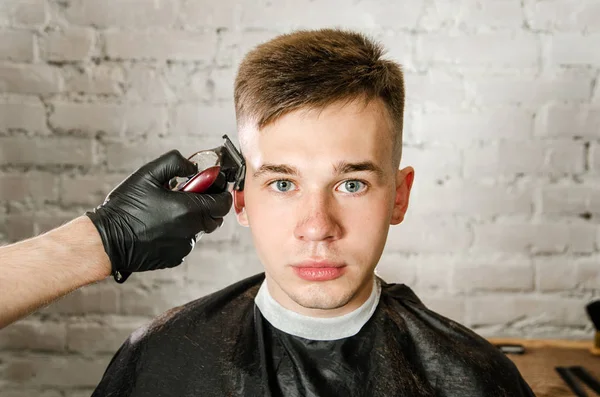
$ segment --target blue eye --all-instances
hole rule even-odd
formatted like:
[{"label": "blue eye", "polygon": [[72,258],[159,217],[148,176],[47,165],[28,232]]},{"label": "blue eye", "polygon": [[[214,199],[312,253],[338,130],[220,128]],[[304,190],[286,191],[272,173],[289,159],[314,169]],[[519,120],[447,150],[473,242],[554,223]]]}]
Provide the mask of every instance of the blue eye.
[{"label": "blue eye", "polygon": [[364,183],[360,181],[356,180],[349,180],[344,182],[341,186],[345,186],[348,190],[348,193],[355,193],[360,190],[360,185],[363,184],[364,186]]},{"label": "blue eye", "polygon": [[294,184],[291,181],[287,180],[278,180],[271,183],[272,186],[274,183],[277,188],[277,191],[284,192],[290,191],[289,190],[290,186]]},{"label": "blue eye", "polygon": [[[275,191],[283,193],[289,192],[293,190],[294,184],[291,180],[277,180],[270,183],[269,182],[269,186],[275,186]],[[340,186],[343,186],[347,189],[346,192],[351,194],[361,191],[361,186],[363,191],[366,183],[362,181],[358,180],[348,180],[343,182]]]}]

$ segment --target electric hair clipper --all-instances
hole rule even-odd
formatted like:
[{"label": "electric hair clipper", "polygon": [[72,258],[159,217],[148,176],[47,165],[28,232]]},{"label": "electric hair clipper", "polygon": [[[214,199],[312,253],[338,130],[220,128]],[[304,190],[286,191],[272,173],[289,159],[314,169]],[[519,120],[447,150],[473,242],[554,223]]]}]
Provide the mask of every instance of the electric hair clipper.
[{"label": "electric hair clipper", "polygon": [[[241,154],[230,140],[226,134],[221,137],[226,140],[223,145],[212,149],[204,150],[195,153],[187,158],[197,166],[198,172],[188,178],[176,177],[169,181],[169,188],[172,190],[197,193],[203,193],[212,185],[222,171],[226,178],[228,191],[230,187],[234,190],[243,190],[246,167],[244,160]],[[196,236],[196,240],[202,236],[203,231]]]}]

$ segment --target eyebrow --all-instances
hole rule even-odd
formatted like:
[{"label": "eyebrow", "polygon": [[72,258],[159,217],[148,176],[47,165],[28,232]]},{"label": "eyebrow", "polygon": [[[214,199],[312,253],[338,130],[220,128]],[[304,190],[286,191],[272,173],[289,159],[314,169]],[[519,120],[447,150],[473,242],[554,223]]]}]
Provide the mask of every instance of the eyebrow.
[{"label": "eyebrow", "polygon": [[[383,177],[383,170],[374,163],[370,161],[366,161],[355,163],[350,163],[345,161],[341,161],[334,165],[334,175],[340,175],[355,172],[364,172],[364,171],[373,173],[379,178]],[[278,164],[266,163],[262,165],[254,172],[253,177],[256,178],[268,173],[283,174],[297,177],[301,174],[296,167],[284,164]]]}]

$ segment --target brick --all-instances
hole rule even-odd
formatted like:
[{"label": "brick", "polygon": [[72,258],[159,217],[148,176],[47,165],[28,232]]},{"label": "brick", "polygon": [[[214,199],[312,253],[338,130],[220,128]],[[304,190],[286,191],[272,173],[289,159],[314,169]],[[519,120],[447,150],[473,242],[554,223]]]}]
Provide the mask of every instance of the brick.
[{"label": "brick", "polygon": [[0,129],[5,131],[13,129],[46,134],[48,130],[46,123],[46,111],[42,102],[38,98],[17,97],[10,99],[0,100]]},{"label": "brick", "polygon": [[443,27],[447,29],[450,26],[456,26],[459,14],[463,11],[461,6],[460,9],[458,2],[439,1],[425,5],[420,19],[418,23],[418,27],[426,31],[432,31]]},{"label": "brick", "polygon": [[521,104],[529,107],[538,106],[553,102],[571,101],[575,102],[588,101],[591,95],[592,85],[592,77],[583,75],[579,76],[573,75],[571,76],[536,77],[531,76],[497,77],[498,76],[475,77],[469,79],[468,84],[473,91],[475,100],[480,106],[487,106],[501,104]]},{"label": "brick", "polygon": [[21,201],[25,199],[31,199],[35,202],[40,204],[46,201],[55,201],[58,196],[56,189],[57,179],[55,175],[48,173],[34,172],[23,174],[19,174],[13,173],[0,175],[0,201]]},{"label": "brick", "polygon": [[529,112],[518,109],[504,109],[500,110],[490,110],[482,112],[466,112],[420,113],[413,123],[416,137],[421,141],[427,143],[438,142],[446,144],[480,141],[485,142],[508,139],[524,140],[531,137],[533,128],[533,115]]},{"label": "brick", "polygon": [[[157,103],[165,103],[178,99],[175,90],[171,87],[170,82],[165,75],[164,70],[160,69],[153,65],[135,64],[127,68],[127,74],[125,86],[127,98],[134,101],[139,101]],[[177,74],[177,78],[183,86],[187,83],[188,75],[180,68],[175,68],[180,73],[171,73]]]},{"label": "brick", "polygon": [[221,144],[218,138],[214,135],[210,139],[200,136],[192,138],[179,136],[175,139],[155,139],[136,144],[129,144],[122,142],[111,142],[106,144],[106,156],[108,168],[112,171],[123,171],[132,172],[146,163],[173,149],[179,150],[183,156],[187,158],[198,151],[215,147]]},{"label": "brick", "polygon": [[0,374],[0,378],[5,379],[12,382],[26,384],[30,387],[64,387],[95,386],[98,384],[107,365],[110,360],[110,356],[101,358],[86,358],[71,356],[58,356],[28,355],[24,357],[19,356],[11,357],[7,360],[6,368]]},{"label": "brick", "polygon": [[205,106],[198,104],[186,104],[175,107],[171,123],[171,128],[179,134],[192,135],[209,135],[217,130],[226,133],[237,129],[234,106],[230,103],[211,106]]},{"label": "brick", "polygon": [[596,257],[592,257],[590,258],[582,258],[575,260],[576,274],[576,281],[578,286],[585,290],[592,290],[597,291],[598,287],[600,284],[600,260]]},{"label": "brick", "polygon": [[464,151],[464,173],[467,178],[521,174],[550,175],[578,174],[584,171],[584,143],[568,141],[549,142],[545,141],[502,141],[493,144]]},{"label": "brick", "polygon": [[34,55],[34,37],[32,32],[23,30],[0,30],[0,37],[3,37],[0,41],[0,60],[9,60],[17,62],[32,62]]},{"label": "brick", "polygon": [[457,25],[463,26],[488,29],[493,28],[498,29],[502,28],[509,29],[519,29],[523,26],[524,18],[524,14],[519,0],[494,1],[489,2],[478,0],[468,0],[463,2],[460,12],[457,19]]},{"label": "brick", "polygon": [[0,349],[9,350],[16,350],[57,351],[63,351],[66,344],[66,325],[64,324],[49,322],[41,322],[34,320],[28,320],[26,319],[12,324],[4,329],[0,330]]},{"label": "brick", "polygon": [[426,63],[450,63],[462,65],[482,65],[491,64],[497,66],[533,66],[538,64],[540,48],[537,38],[533,35],[523,34],[479,34],[471,36],[461,35],[437,34],[433,33],[417,36],[417,60]]},{"label": "brick", "polygon": [[241,32],[234,31],[236,32],[225,32],[220,35],[216,57],[217,66],[224,67],[233,67],[235,71],[246,54],[260,44],[270,40],[276,36],[275,33],[255,31]]},{"label": "brick", "polygon": [[67,177],[62,178],[60,185],[61,204],[68,206],[80,204],[94,206],[101,204],[106,196],[111,191],[122,181],[128,176],[126,175],[116,175],[114,174],[108,175],[96,173],[94,175]]},{"label": "brick", "polygon": [[53,102],[54,111],[50,115],[49,121],[53,128],[63,131],[78,131],[90,134],[94,134],[101,131],[107,134],[117,136],[130,136],[147,135],[154,136],[165,132],[166,127],[167,113],[166,109],[156,106],[141,104],[87,103]]},{"label": "brick", "polygon": [[422,11],[421,7],[414,6],[408,7],[393,1],[385,1],[385,4],[376,7],[368,3],[353,3],[351,8],[342,0],[328,0],[313,2],[306,0],[293,2],[289,0],[276,2],[261,1],[262,4],[243,8],[241,18],[242,28],[262,29],[266,26],[283,31],[299,29],[314,29],[332,26],[331,15],[335,15],[335,25],[362,30],[382,28],[415,28],[419,17]]},{"label": "brick", "polygon": [[233,101],[234,85],[235,75],[236,71],[232,68],[220,68],[218,69],[213,69],[208,77],[209,85],[212,85],[214,94],[216,100],[226,100]]},{"label": "brick", "polygon": [[447,254],[442,255],[438,254],[419,253],[418,255],[412,255],[405,261],[409,263],[416,269],[416,279],[414,287],[416,293],[420,296],[431,296],[437,291],[448,291],[451,275],[450,271],[453,265],[455,258]]},{"label": "brick", "polygon": [[[235,282],[240,279],[239,272],[247,267],[249,261],[246,252],[218,249],[213,247],[207,246],[195,248],[186,259],[186,281],[205,285],[208,287],[212,287],[216,290],[223,288]],[[255,268],[250,275],[258,273],[263,270]]]},{"label": "brick", "polygon": [[[309,0],[309,4],[305,9],[308,13],[308,19],[299,19],[300,23],[306,22],[310,23],[316,20],[319,26],[324,27],[331,27],[330,13],[336,15],[337,25],[346,28],[353,28],[358,29],[368,32],[372,30],[376,31],[382,28],[393,29],[413,29],[418,27],[418,23],[423,13],[423,8],[414,4],[409,7],[393,0],[389,0],[380,6],[374,7],[368,3],[354,3],[352,7],[348,7],[346,3],[342,0],[331,0],[323,3],[324,12],[318,15],[324,19],[314,18],[314,14],[310,15],[310,10],[315,3]],[[298,14],[294,13],[295,19],[301,16]]]},{"label": "brick", "polygon": [[590,163],[589,161],[589,166],[593,173],[597,174],[600,173],[600,148],[597,143],[592,143],[590,146],[589,152]]},{"label": "brick", "polygon": [[[235,276],[236,278],[241,279],[264,272],[264,266],[257,254],[255,249],[253,248],[250,250],[246,250],[243,257],[244,261],[239,264],[236,271]],[[231,247],[231,242],[227,244]],[[239,230],[242,227],[238,227]]]},{"label": "brick", "polygon": [[557,297],[514,296],[500,295],[498,296],[472,297],[467,300],[467,309],[468,323],[472,326],[509,323],[520,321],[532,322],[539,326],[546,325],[569,326],[581,326],[586,324],[580,299]]},{"label": "brick", "polygon": [[561,253],[566,251],[578,253],[592,253],[595,249],[596,229],[593,225],[580,224],[540,223],[541,224],[518,223],[475,224],[473,226],[475,238],[472,249],[479,252],[542,253],[546,254],[555,253]]},{"label": "brick", "polygon": [[453,297],[443,295],[445,296],[424,296],[420,297],[428,309],[463,325],[466,313],[465,307],[466,303],[464,298]]},{"label": "brick", "polygon": [[0,92],[26,94],[47,94],[58,93],[62,91],[63,85],[62,77],[58,69],[47,65],[0,65]]},{"label": "brick", "polygon": [[[64,397],[59,391],[47,391],[36,389],[30,389],[21,387],[17,390],[4,389],[0,388],[0,391],[3,397],[29,397],[33,396],[44,397]],[[92,394],[90,393],[88,396]]]},{"label": "brick", "polygon": [[111,59],[128,60],[155,60],[196,61],[208,63],[213,59],[217,41],[216,33],[204,33],[180,31],[158,32],[151,31],[141,32],[106,31],[104,35],[106,56]]},{"label": "brick", "polygon": [[407,107],[417,105],[425,105],[434,104],[440,106],[450,106],[454,107],[464,101],[466,97],[466,93],[465,88],[459,78],[443,73],[432,72],[431,69],[425,74],[420,74],[406,73],[405,76],[406,103]]},{"label": "brick", "polygon": [[85,139],[80,139],[68,137],[57,137],[50,139],[40,139],[20,137],[5,137],[0,139],[0,164],[25,165],[29,164],[44,165],[92,165],[94,161],[92,154],[92,141]]},{"label": "brick", "polygon": [[67,331],[67,346],[68,350],[80,353],[107,353],[114,354],[125,341],[130,334],[149,320],[141,318],[120,318],[110,318],[106,319],[106,323],[98,323],[80,322],[69,324]]},{"label": "brick", "polygon": [[389,283],[399,283],[409,285],[416,283],[417,271],[417,265],[414,260],[414,257],[409,257],[396,253],[390,252],[384,251],[375,269],[377,275],[385,281]]},{"label": "brick", "polygon": [[402,224],[390,227],[386,246],[389,250],[394,252],[415,253],[436,253],[459,252],[468,248],[471,242],[472,236],[470,231],[465,225],[453,220],[429,217],[415,216],[410,216],[410,210]]},{"label": "brick", "polygon": [[0,4],[0,26],[4,26],[39,27],[45,25],[48,19],[48,8],[45,0],[3,0]]},{"label": "brick", "polygon": [[524,3],[524,7],[527,18],[527,22],[534,30],[555,31],[566,31],[570,30],[581,31],[591,31],[598,30],[598,19],[600,16],[600,6],[596,0],[583,0],[574,3],[568,0],[538,0]]},{"label": "brick", "polygon": [[119,1],[118,8],[108,2],[100,2],[93,0],[78,0],[71,1],[65,11],[65,16],[68,22],[77,25],[93,26],[100,28],[109,28],[114,27],[129,28],[166,27],[170,26],[175,22],[177,14],[178,8],[175,0],[156,0],[151,2],[136,0],[125,0]]},{"label": "brick", "polygon": [[199,70],[194,65],[186,64],[172,64],[168,65],[164,68],[159,68],[153,65],[135,64],[127,69],[127,79],[126,84],[127,98],[136,101],[141,101],[155,103],[165,103],[187,101],[208,101],[212,97],[210,84],[208,80],[208,70]]},{"label": "brick", "polygon": [[[43,211],[35,214],[34,229],[36,235],[42,234],[51,230],[59,227],[69,222],[78,216],[83,215],[82,211],[74,212],[76,213],[70,212],[65,213],[63,212],[47,211]],[[100,202],[97,202],[96,205],[100,204]]]},{"label": "brick", "polygon": [[64,394],[64,397],[88,397],[92,395],[95,389],[93,388],[91,389],[79,389],[70,391],[66,391],[66,394]]},{"label": "brick", "polygon": [[598,19],[600,16],[600,4],[595,0],[587,0],[579,3],[582,7],[577,15],[576,21],[573,25],[575,30],[579,30],[583,29],[588,32],[596,32],[600,31],[598,24]]},{"label": "brick", "polygon": [[71,314],[79,315],[101,313],[117,313],[119,306],[119,297],[120,293],[119,286],[110,278],[105,281],[87,286],[74,291],[57,301],[51,304],[42,311],[48,313]]},{"label": "brick", "polygon": [[599,213],[598,207],[600,204],[600,188],[596,188],[588,186],[575,185],[577,186],[550,185],[542,187],[541,194],[541,209],[544,214],[553,214],[577,216],[586,213]]},{"label": "brick", "polygon": [[536,285],[538,290],[543,292],[560,291],[566,291],[575,289],[577,285],[577,266],[576,259],[571,257],[543,257],[539,258],[535,258],[534,262],[536,270]]},{"label": "brick", "polygon": [[34,236],[34,225],[33,216],[26,214],[11,214],[3,216],[3,221],[0,225],[0,233],[4,234],[9,243],[15,242],[30,238]]},{"label": "brick", "polygon": [[242,10],[242,4],[235,0],[225,0],[218,2],[207,2],[203,3],[193,0],[183,0],[180,6],[179,21],[182,25],[188,28],[207,28],[211,29],[222,28],[233,30],[239,26],[240,15]]},{"label": "brick", "polygon": [[404,72],[408,67],[412,67],[414,62],[414,36],[406,33],[388,30],[380,32],[374,32],[369,34],[370,38],[380,43],[383,47],[385,51],[384,57],[399,63],[403,66]]},{"label": "brick", "polygon": [[205,293],[197,293],[197,288],[191,285],[182,286],[177,284],[164,284],[156,287],[149,291],[145,289],[136,287],[132,283],[131,287],[125,288],[121,288],[121,309],[120,314],[125,315],[152,316],[156,316],[174,307],[179,306],[205,295]]},{"label": "brick", "polygon": [[600,33],[588,35],[566,33],[562,34],[553,35],[551,39],[550,60],[552,63],[562,65],[575,65],[579,64],[584,65],[596,65],[600,63],[600,55],[597,51],[589,50],[596,47],[600,41]]},{"label": "brick", "polygon": [[534,287],[534,274],[533,267],[528,260],[510,259],[499,258],[497,259],[472,259],[459,262],[453,269],[452,278],[452,284],[454,291],[462,292],[485,291],[531,291]]},{"label": "brick", "polygon": [[153,289],[162,284],[183,283],[187,272],[187,268],[189,265],[189,257],[187,257],[182,264],[174,268],[160,269],[145,272],[137,274],[135,278],[131,280],[131,284],[135,283],[145,288]]},{"label": "brick", "polygon": [[596,138],[600,136],[600,106],[587,106],[583,105],[577,106],[569,106],[554,104],[541,109],[538,114],[538,119],[536,123],[536,134],[545,137],[570,138],[577,137],[592,138]]},{"label": "brick", "polygon": [[95,40],[95,35],[93,30],[88,28],[69,28],[63,31],[52,31],[43,36],[41,42],[42,55],[43,59],[51,61],[83,61],[88,59],[92,53]]},{"label": "brick", "polygon": [[516,0],[486,2],[478,0],[464,0],[458,2],[454,1],[446,2],[437,1],[426,5],[424,12],[419,21],[419,27],[427,31],[447,29],[451,27],[457,27],[463,29],[488,29],[492,28],[497,29],[503,28],[508,29],[520,29],[524,21],[524,17],[520,1]]},{"label": "brick", "polygon": [[122,94],[125,81],[125,74],[122,66],[115,64],[101,64],[99,65],[87,65],[81,68],[71,68],[65,67],[63,68],[65,83],[65,92],[71,92],[89,94],[96,94],[118,95]]},{"label": "brick", "polygon": [[417,214],[453,214],[477,217],[488,217],[502,215],[520,214],[525,215],[532,213],[533,200],[531,191],[504,186],[491,186],[468,182],[449,182],[441,185],[422,183],[415,185],[411,192],[411,198],[409,206],[410,210]]},{"label": "brick", "polygon": [[461,173],[462,163],[462,159],[459,151],[450,146],[443,146],[440,145],[426,148],[408,147],[404,147],[402,157],[401,168],[409,165],[415,167],[415,184],[420,180],[426,181],[436,178],[458,177]]},{"label": "brick", "polygon": [[[208,78],[209,74],[209,70],[195,70],[184,80],[177,79],[177,76],[172,75],[171,71],[167,71],[167,77],[169,84],[173,89],[176,98],[180,101],[208,101],[212,99],[212,95],[213,88]],[[231,80],[231,84],[233,85],[233,80]]]}]

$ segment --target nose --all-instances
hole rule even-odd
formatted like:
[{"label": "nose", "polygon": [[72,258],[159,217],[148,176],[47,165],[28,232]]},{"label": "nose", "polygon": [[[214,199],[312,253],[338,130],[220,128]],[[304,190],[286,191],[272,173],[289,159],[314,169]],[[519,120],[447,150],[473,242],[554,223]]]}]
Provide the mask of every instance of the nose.
[{"label": "nose", "polygon": [[319,241],[336,240],[340,238],[342,234],[342,228],[340,223],[337,218],[335,204],[334,200],[326,194],[311,193],[306,196],[306,198],[298,203],[298,212],[299,216],[295,230],[295,237],[300,240],[309,241]]}]

